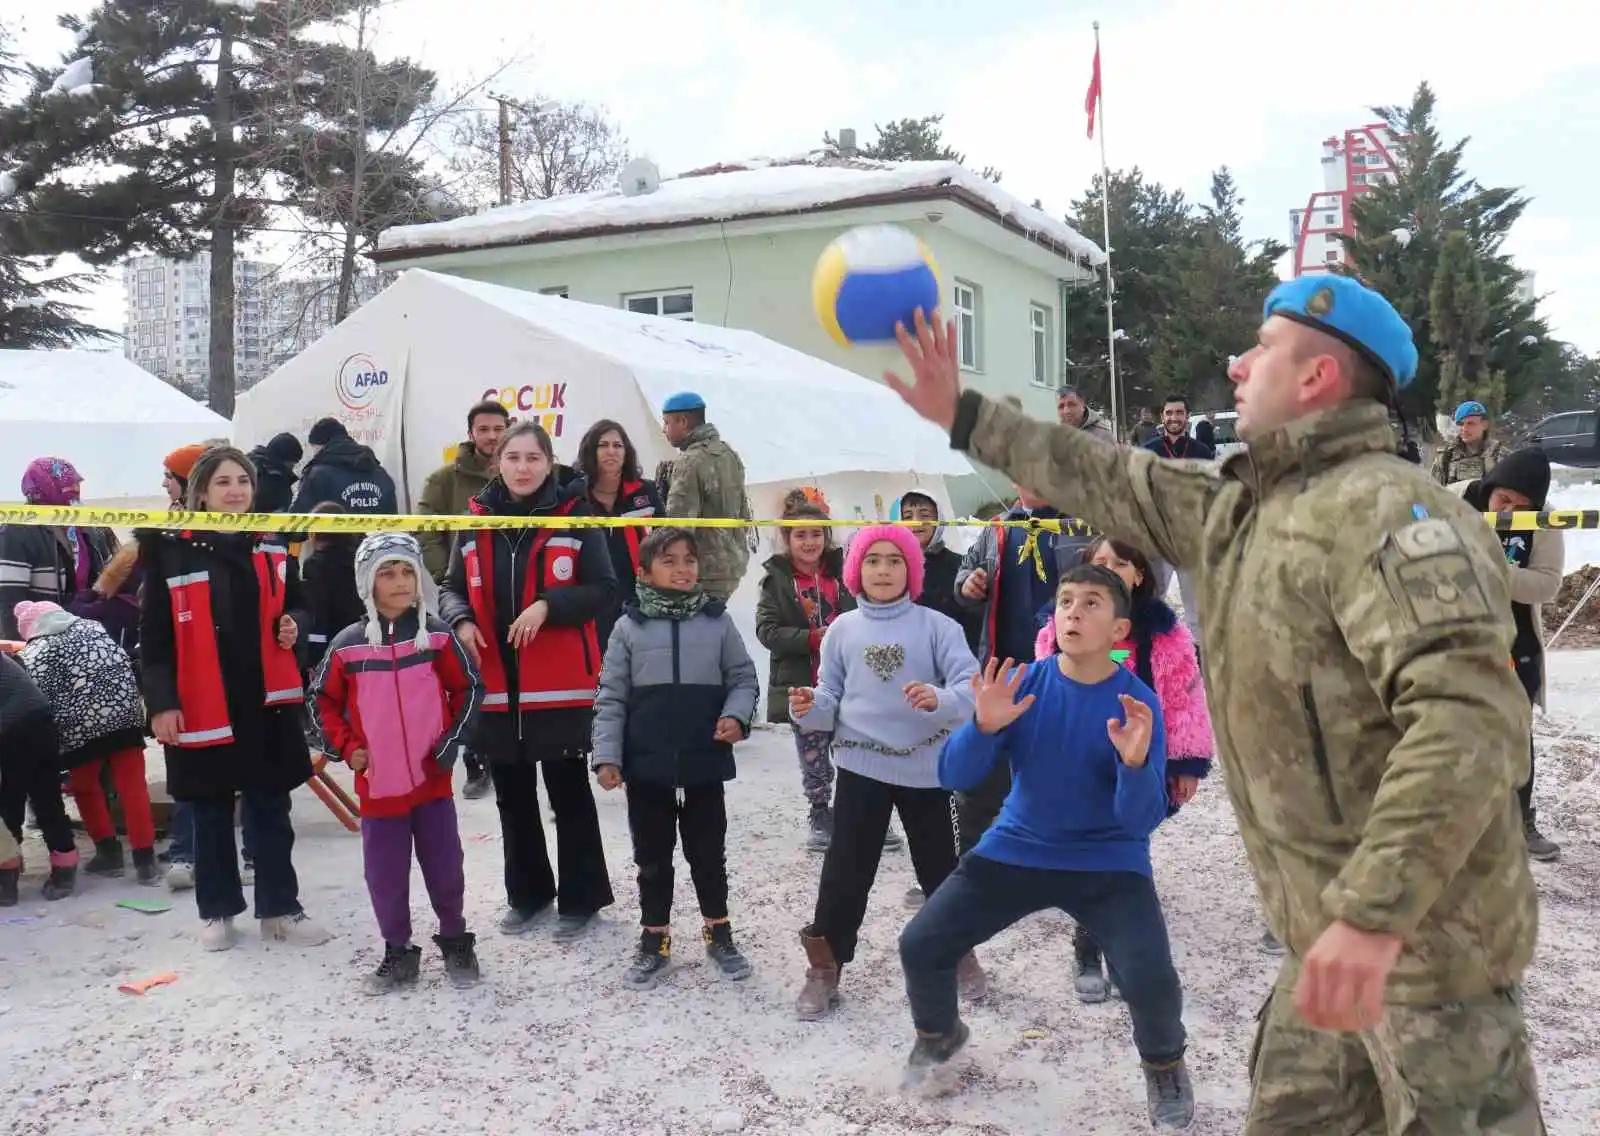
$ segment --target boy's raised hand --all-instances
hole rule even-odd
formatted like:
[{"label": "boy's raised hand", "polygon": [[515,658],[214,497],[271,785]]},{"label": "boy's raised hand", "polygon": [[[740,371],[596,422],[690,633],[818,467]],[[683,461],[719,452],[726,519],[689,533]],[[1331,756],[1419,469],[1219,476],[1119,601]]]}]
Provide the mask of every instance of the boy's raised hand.
[{"label": "boy's raised hand", "polygon": [[614,790],[622,784],[621,770],[618,766],[611,764],[602,764],[596,770],[597,780],[601,787],[608,791]]},{"label": "boy's raised hand", "polygon": [[734,743],[743,739],[744,731],[739,721],[731,717],[720,717],[716,724],[713,740],[720,743]]},{"label": "boy's raised hand", "polygon": [[1007,727],[1021,717],[1034,703],[1036,697],[1030,693],[1020,700],[1016,698],[1025,670],[1008,657],[1002,665],[997,659],[991,659],[984,669],[974,674],[971,685],[975,695],[975,721],[980,731],[986,734],[994,734]]},{"label": "boy's raised hand", "polygon": [[1146,761],[1153,731],[1153,712],[1149,706],[1127,694],[1119,696],[1126,720],[1120,723],[1114,718],[1108,719],[1107,728],[1108,734],[1124,765],[1133,768],[1142,768]]},{"label": "boy's raised hand", "polygon": [[811,688],[801,687],[792,687],[789,692],[788,700],[791,713],[794,717],[802,717],[809,713],[815,704],[814,692]]}]

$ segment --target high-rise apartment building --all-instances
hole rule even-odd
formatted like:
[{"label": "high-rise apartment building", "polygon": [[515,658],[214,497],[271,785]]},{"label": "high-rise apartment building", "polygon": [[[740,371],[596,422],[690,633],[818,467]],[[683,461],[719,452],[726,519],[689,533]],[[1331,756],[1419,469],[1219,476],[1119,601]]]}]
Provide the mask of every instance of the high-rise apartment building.
[{"label": "high-rise apartment building", "polygon": [[1352,236],[1355,231],[1350,205],[1356,196],[1397,179],[1400,160],[1399,139],[1383,123],[1370,123],[1324,140],[1322,147],[1323,189],[1311,194],[1304,208],[1290,211],[1294,276],[1327,271],[1345,262],[1345,254],[1341,236]]},{"label": "high-rise apartment building", "polygon": [[[278,279],[265,289],[265,325],[264,332],[266,369],[269,373],[305,350],[335,326],[338,292],[338,279],[335,275],[295,279]],[[367,272],[355,274],[351,307],[352,311],[376,296],[394,275]]]},{"label": "high-rise apartment building", "polygon": [[[202,252],[187,261],[152,255],[130,258],[123,266],[125,297],[124,356],[192,396],[204,399],[210,374],[210,253]],[[264,286],[275,270],[271,264],[240,259],[235,264],[235,361],[237,390],[247,389],[266,374]]]}]

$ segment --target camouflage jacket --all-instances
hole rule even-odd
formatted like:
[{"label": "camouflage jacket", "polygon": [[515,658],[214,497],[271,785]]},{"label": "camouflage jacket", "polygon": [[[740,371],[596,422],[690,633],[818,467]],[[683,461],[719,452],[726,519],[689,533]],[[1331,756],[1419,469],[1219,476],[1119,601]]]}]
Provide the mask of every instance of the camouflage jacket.
[{"label": "camouflage jacket", "polygon": [[1482,448],[1478,453],[1472,453],[1459,438],[1454,438],[1439,447],[1434,454],[1431,471],[1433,477],[1440,485],[1449,486],[1461,482],[1482,479],[1505,454],[1505,446],[1491,435],[1484,440]]},{"label": "camouflage jacket", "polygon": [[1219,464],[1162,460],[1149,451],[1096,445],[1077,431],[1044,425],[968,391],[952,432],[953,443],[1110,533],[1193,573],[1207,658],[1206,687],[1226,783],[1272,931],[1301,957],[1331,921],[1404,935],[1406,945],[1388,986],[1391,1003],[1427,1005],[1471,997],[1516,981],[1533,954],[1537,903],[1513,790],[1528,776],[1529,703],[1508,663],[1513,634],[1508,583],[1499,543],[1480,515],[1397,456],[1386,412],[1376,403],[1354,404],[1307,417]]},{"label": "camouflage jacket", "polygon": [[[713,424],[703,424],[695,428],[680,445],[682,453],[672,464],[666,506],[668,517],[750,519],[742,459],[721,438]],[[701,582],[715,597],[726,599],[742,580],[750,555],[745,527],[696,529]]]}]

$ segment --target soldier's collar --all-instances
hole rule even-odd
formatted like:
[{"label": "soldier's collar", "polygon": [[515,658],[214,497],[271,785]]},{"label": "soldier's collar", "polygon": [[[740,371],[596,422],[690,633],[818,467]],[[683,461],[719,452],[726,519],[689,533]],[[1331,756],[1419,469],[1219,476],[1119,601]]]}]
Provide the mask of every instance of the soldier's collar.
[{"label": "soldier's collar", "polygon": [[1248,457],[1263,488],[1294,473],[1306,476],[1373,452],[1394,453],[1395,439],[1387,408],[1374,401],[1361,400],[1310,415],[1248,444]]}]

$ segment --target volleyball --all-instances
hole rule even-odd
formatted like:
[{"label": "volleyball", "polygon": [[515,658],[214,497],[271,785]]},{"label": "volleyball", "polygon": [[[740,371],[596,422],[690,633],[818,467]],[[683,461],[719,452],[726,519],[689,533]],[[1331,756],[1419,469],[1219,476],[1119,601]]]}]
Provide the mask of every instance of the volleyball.
[{"label": "volleyball", "polygon": [[938,268],[928,247],[908,230],[891,224],[854,228],[833,241],[818,259],[813,278],[813,298],[817,315],[824,329],[841,345],[893,342],[897,322],[911,327],[917,307],[930,317],[941,304]]}]

